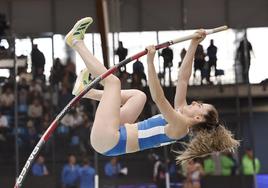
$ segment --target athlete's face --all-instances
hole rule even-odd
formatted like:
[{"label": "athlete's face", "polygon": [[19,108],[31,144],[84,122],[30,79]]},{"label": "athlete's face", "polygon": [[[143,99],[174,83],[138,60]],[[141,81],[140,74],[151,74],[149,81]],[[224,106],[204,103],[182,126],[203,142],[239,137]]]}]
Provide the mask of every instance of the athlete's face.
[{"label": "athlete's face", "polygon": [[198,121],[204,121],[204,114],[205,116],[208,112],[209,111],[213,108],[212,105],[205,103],[203,103],[198,101],[194,101],[189,105],[185,106],[183,109],[183,114],[189,117],[196,119]]}]

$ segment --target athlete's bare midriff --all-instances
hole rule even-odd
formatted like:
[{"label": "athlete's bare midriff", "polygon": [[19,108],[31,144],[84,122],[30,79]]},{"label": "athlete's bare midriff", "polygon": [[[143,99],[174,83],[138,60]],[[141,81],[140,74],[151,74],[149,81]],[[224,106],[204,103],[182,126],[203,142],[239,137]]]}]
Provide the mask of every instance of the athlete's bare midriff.
[{"label": "athlete's bare midriff", "polygon": [[[139,146],[138,137],[138,127],[137,123],[133,124],[127,124],[123,125],[126,127],[127,136],[126,153],[130,153],[135,152],[140,150]],[[172,126],[168,124],[165,127],[165,131],[166,135],[172,139],[180,139],[180,138],[185,136],[188,132],[189,131],[187,127],[181,127],[183,126],[177,127]]]},{"label": "athlete's bare midriff", "polygon": [[134,152],[139,151],[138,134],[138,130],[137,123],[133,124],[125,124],[127,134],[127,138],[126,151],[127,153],[131,153]]}]

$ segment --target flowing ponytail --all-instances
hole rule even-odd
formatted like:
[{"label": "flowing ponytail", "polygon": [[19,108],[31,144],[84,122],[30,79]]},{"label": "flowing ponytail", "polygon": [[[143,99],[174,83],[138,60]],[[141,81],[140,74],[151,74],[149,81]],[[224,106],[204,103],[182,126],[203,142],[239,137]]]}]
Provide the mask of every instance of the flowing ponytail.
[{"label": "flowing ponytail", "polygon": [[239,145],[239,141],[235,139],[232,133],[224,127],[222,123],[219,123],[218,118],[218,114],[217,110],[213,107],[211,111],[209,111],[207,115],[204,116],[206,122],[193,126],[192,133],[193,137],[189,143],[183,143],[185,147],[185,151],[176,151],[177,154],[180,154],[175,158],[178,164],[186,162],[198,157],[202,157],[206,156],[215,152],[221,152],[228,151],[233,152],[237,149]]}]

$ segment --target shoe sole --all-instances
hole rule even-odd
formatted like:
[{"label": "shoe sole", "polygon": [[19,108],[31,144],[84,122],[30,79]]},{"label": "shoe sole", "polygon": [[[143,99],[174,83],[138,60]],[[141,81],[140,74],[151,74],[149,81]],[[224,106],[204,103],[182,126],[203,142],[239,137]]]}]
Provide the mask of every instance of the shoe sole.
[{"label": "shoe sole", "polygon": [[68,34],[66,35],[65,40],[67,44],[71,47],[73,47],[73,44],[75,40],[83,40],[85,32],[89,26],[93,21],[94,20],[90,17],[85,17],[76,22],[76,23]]}]

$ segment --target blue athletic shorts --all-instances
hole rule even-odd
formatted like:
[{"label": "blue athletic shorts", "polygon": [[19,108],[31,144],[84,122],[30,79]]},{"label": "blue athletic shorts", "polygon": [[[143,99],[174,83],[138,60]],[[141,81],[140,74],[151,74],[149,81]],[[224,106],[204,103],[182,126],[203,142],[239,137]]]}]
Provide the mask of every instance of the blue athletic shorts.
[{"label": "blue athletic shorts", "polygon": [[[138,127],[138,141],[140,150],[143,150],[156,147],[159,147],[163,145],[167,145],[172,143],[176,141],[175,139],[172,139],[167,136],[164,129],[167,123],[166,121],[161,114],[160,115],[156,115],[150,118],[143,121],[137,123]],[[127,134],[125,126],[123,125],[124,126],[120,126],[119,133],[120,133],[120,137],[118,143],[115,147],[108,151],[104,153],[103,154],[107,156],[114,156],[121,155],[126,153]]]}]

